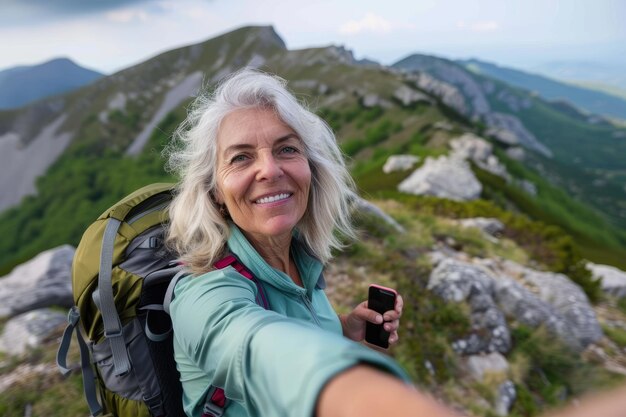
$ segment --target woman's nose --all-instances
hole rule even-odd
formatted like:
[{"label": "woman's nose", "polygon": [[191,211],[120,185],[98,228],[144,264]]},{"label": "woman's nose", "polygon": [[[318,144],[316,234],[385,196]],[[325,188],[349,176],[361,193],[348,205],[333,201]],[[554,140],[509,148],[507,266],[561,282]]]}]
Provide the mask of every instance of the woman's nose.
[{"label": "woman's nose", "polygon": [[273,155],[264,155],[258,158],[258,165],[257,180],[274,180],[282,176],[283,172],[281,167],[279,163]]}]

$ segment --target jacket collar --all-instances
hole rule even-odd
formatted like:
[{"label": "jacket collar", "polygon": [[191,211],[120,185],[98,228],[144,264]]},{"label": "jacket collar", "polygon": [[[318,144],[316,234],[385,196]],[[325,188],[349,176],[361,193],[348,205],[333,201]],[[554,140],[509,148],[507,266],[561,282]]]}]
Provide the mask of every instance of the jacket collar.
[{"label": "jacket collar", "polygon": [[244,265],[261,281],[271,285],[282,291],[300,295],[306,293],[310,296],[315,286],[324,288],[325,284],[322,274],[323,266],[321,262],[310,254],[307,249],[305,244],[298,238],[297,232],[294,232],[291,245],[291,252],[299,272],[305,288],[302,288],[295,284],[288,275],[271,267],[260,255],[249,242],[241,231],[232,221],[230,224],[230,235],[228,241],[228,248],[240,261]]}]

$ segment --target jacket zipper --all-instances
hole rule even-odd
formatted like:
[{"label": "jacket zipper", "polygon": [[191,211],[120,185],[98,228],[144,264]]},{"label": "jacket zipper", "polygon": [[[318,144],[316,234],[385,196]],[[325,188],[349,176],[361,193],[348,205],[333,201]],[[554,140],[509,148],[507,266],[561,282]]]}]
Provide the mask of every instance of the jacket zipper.
[{"label": "jacket zipper", "polygon": [[317,325],[321,327],[321,324],[315,312],[312,304],[306,294],[302,294],[301,297],[303,300],[305,305],[309,311],[314,320]]}]

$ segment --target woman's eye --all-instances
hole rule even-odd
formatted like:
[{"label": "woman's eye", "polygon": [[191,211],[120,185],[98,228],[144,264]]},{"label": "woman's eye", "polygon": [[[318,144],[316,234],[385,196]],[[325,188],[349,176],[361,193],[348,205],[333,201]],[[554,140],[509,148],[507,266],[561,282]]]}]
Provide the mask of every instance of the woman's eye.
[{"label": "woman's eye", "polygon": [[245,161],[247,158],[247,156],[243,154],[240,154],[235,156],[231,159],[231,163],[240,162]]},{"label": "woman's eye", "polygon": [[281,149],[282,154],[283,153],[291,154],[299,151],[294,147],[288,146],[286,146]]}]

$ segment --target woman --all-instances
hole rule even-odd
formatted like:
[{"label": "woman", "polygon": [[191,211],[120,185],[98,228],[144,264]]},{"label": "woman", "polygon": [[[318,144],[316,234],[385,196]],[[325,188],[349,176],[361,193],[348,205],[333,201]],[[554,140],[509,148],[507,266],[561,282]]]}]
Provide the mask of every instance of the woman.
[{"label": "woman", "polygon": [[[323,291],[322,265],[330,259],[332,249],[342,247],[334,232],[353,237],[349,216],[349,202],[354,196],[352,184],[331,130],[323,121],[300,105],[286,89],[282,80],[256,71],[244,70],[224,81],[211,96],[199,98],[191,114],[176,134],[182,147],[170,153],[170,164],[181,177],[178,193],[171,206],[168,241],[195,275],[178,284],[171,308],[175,337],[175,352],[184,392],[184,406],[188,416],[200,416],[210,386],[222,387],[229,402],[224,416],[313,416],[349,415],[343,406],[364,415],[353,402],[361,394],[371,398],[392,386],[387,398],[410,391],[421,407],[437,407],[405,386],[406,375],[391,359],[356,343],[363,340],[366,322],[382,323],[391,334],[389,343],[395,343],[403,302],[399,296],[395,309],[380,315],[362,303],[348,315],[337,317]],[[257,304],[258,286],[231,268],[215,270],[212,264],[227,253],[232,253],[256,276],[269,303],[270,311]],[[373,410],[364,400],[364,409]]]}]

